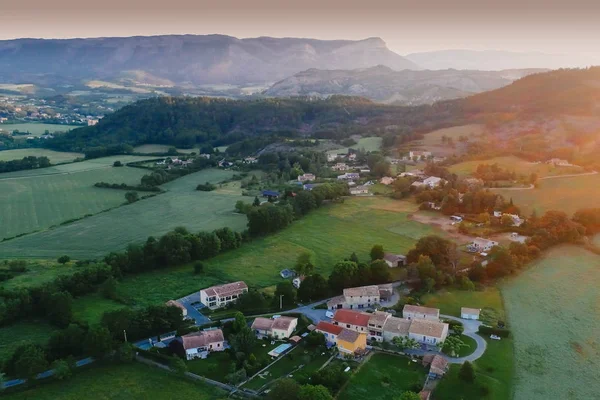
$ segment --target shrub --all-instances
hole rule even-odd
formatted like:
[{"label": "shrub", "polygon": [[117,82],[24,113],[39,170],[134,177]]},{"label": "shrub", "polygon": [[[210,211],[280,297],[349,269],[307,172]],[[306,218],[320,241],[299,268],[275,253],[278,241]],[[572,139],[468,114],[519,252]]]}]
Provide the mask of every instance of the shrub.
[{"label": "shrub", "polygon": [[57,262],[61,264],[65,264],[69,262],[71,260],[69,256],[65,255],[63,255],[57,259]]},{"label": "shrub", "polygon": [[124,165],[120,162],[122,161],[116,161],[113,163],[113,167],[121,167]]},{"label": "shrub", "polygon": [[510,330],[501,328],[496,328],[483,325],[482,325],[478,328],[478,332],[484,335],[491,335],[493,334],[503,338],[507,338],[510,334]]}]

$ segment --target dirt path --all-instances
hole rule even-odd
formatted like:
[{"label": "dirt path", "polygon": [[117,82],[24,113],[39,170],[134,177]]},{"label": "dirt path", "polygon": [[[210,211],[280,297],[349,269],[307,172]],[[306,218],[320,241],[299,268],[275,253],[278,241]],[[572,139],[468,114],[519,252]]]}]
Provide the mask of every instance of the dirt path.
[{"label": "dirt path", "polygon": [[472,242],[472,237],[458,232],[457,225],[452,225],[452,221],[449,220],[449,217],[441,215],[437,216],[427,215],[418,212],[411,214],[409,214],[408,218],[415,221],[438,228],[442,230],[451,238],[458,243],[468,243]]}]

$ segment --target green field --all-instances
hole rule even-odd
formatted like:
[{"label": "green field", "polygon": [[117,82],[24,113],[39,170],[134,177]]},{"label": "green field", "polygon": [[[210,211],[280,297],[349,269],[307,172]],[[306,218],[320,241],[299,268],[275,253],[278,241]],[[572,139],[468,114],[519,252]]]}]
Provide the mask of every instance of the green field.
[{"label": "green field", "polygon": [[[133,149],[135,153],[166,153],[169,149],[173,147],[173,146],[157,144],[145,144],[143,145],[137,146]],[[199,152],[199,148],[194,148],[190,149],[177,149],[178,152],[183,153]]]},{"label": "green field", "polygon": [[515,400],[560,399],[587,399],[596,398],[600,392],[600,380],[598,374],[600,370],[600,306],[598,294],[600,283],[600,257],[581,248],[569,246],[565,246],[552,249],[531,267],[502,286],[502,290],[515,343],[516,372]]},{"label": "green field", "polygon": [[382,137],[363,137],[358,140],[357,144],[353,145],[349,147],[341,148],[335,150],[331,150],[326,153],[336,154],[341,153],[347,153],[349,149],[362,150],[369,152],[381,151]]},{"label": "green field", "polygon": [[[16,274],[16,276],[9,280],[0,282],[0,288],[9,289],[26,288],[34,286],[39,286],[54,279],[59,276],[64,275],[70,275],[77,271],[81,271],[81,267],[75,267],[72,263],[64,264],[59,264],[54,261],[38,260],[29,261],[25,272]],[[4,269],[5,265],[0,265],[0,268]]]},{"label": "green field", "polygon": [[[99,188],[92,186],[97,182],[122,183],[137,184],[146,171],[140,169],[125,167],[120,168],[106,167],[98,168],[98,164],[86,162],[67,164],[40,170],[41,174],[35,175],[37,170],[3,174],[0,175],[0,239],[47,228],[73,218],[80,218],[87,214],[93,214],[121,204],[125,201],[123,191]],[[77,172],[77,168],[71,173],[65,172],[74,166],[91,168]],[[43,175],[51,169],[66,171],[62,173],[53,175]],[[27,252],[33,248],[29,246],[21,256],[28,256]],[[60,246],[55,249],[60,252]]]},{"label": "green field", "polygon": [[487,308],[495,310],[499,319],[505,320],[504,309],[500,292],[496,287],[490,287],[480,291],[465,291],[453,289],[444,289],[432,294],[427,294],[422,297],[422,303],[430,307],[439,308],[442,314],[450,315],[460,317],[461,315],[460,311],[461,307],[485,309]]},{"label": "green field", "polygon": [[43,345],[47,342],[49,337],[57,328],[54,328],[45,321],[35,322],[37,321],[20,321],[11,325],[0,328],[0,362],[5,359],[11,356],[16,348],[23,344],[30,343],[38,343]]},{"label": "green field", "polygon": [[539,215],[549,210],[561,210],[571,215],[576,211],[585,208],[593,208],[598,206],[598,196],[600,196],[600,174],[585,176],[547,179],[539,181],[539,188],[528,190],[517,190],[495,189],[494,191],[501,194],[506,198],[512,198],[514,202],[521,210],[522,215],[529,215],[535,210]]},{"label": "green field", "polygon": [[71,379],[64,381],[55,381],[36,388],[2,396],[8,400],[79,400],[83,399],[94,400],[144,400],[148,399],[159,400],[213,400],[225,398],[227,393],[208,385],[187,379],[159,369],[137,363],[132,364],[95,366],[77,373]]},{"label": "green field", "polygon": [[339,399],[350,400],[361,400],[365,399],[378,400],[385,400],[399,397],[404,391],[413,391],[418,393],[423,385],[427,373],[425,368],[419,363],[413,363],[410,359],[405,357],[386,354],[376,353],[351,377],[347,385],[338,396]]},{"label": "green field", "polygon": [[0,131],[4,130],[11,133],[15,130],[17,130],[21,133],[28,132],[30,136],[42,136],[47,130],[51,133],[58,132],[63,132],[82,127],[83,126],[71,125],[52,124],[36,123],[19,123],[17,124],[4,124],[0,125]]},{"label": "green field", "polygon": [[81,158],[85,155],[81,153],[62,152],[45,149],[33,148],[28,149],[21,149],[0,151],[0,161],[20,160],[26,157],[32,156],[37,157],[48,157],[52,164],[71,162],[77,158]]},{"label": "green field", "polygon": [[472,175],[480,164],[486,164],[490,165],[495,164],[506,170],[515,172],[518,175],[530,176],[533,172],[539,177],[552,176],[568,174],[575,174],[583,172],[582,167],[558,167],[544,163],[532,163],[514,156],[508,156],[504,157],[498,157],[485,160],[469,161],[453,165],[449,167],[449,171],[462,177]]},{"label": "green field", "polygon": [[334,264],[355,252],[361,260],[367,260],[370,249],[375,244],[382,244],[385,250],[404,254],[413,247],[418,238],[434,232],[431,227],[407,219],[408,210],[414,208],[414,204],[383,198],[372,197],[347,199],[344,203],[324,207],[295,222],[288,228],[276,234],[247,243],[240,248],[223,254],[204,262],[205,274],[194,275],[192,267],[188,265],[126,277],[120,287],[139,304],[157,303],[184,296],[212,284],[241,280],[254,287],[265,287],[274,285],[281,281],[279,270],[293,267],[297,256],[305,251],[312,253],[317,272],[328,276]]},{"label": "green field", "polygon": [[[207,181],[216,183],[232,176],[234,172],[219,170],[204,170],[173,181],[163,186],[167,192],[132,204],[114,209],[64,226],[14,239],[0,244],[0,254],[4,258],[53,258],[65,254],[77,259],[101,257],[112,251],[123,249],[130,243],[142,243],[149,236],[159,236],[178,226],[187,226],[191,231],[212,230],[225,226],[241,232],[246,227],[246,217],[233,212],[235,202],[242,199],[251,203],[251,198],[230,194],[195,191],[196,186]],[[124,191],[89,187],[94,183],[102,180],[112,182],[128,182],[122,177],[108,179],[107,173],[121,174],[128,170],[132,176],[130,182],[134,183],[147,171],[124,167],[106,169],[57,177],[56,185],[80,184],[85,176],[86,186],[70,194],[63,191],[52,192],[52,187],[47,188],[52,177],[46,177],[36,182],[47,192],[51,192],[63,202],[48,204],[48,196],[34,199],[31,193],[30,184],[23,189],[24,193],[12,193],[21,196],[21,202],[38,202],[37,207],[26,207],[15,201],[4,201],[0,190],[0,202],[11,207],[1,209],[9,222],[5,229],[14,229],[19,226],[26,232],[41,224],[36,220],[43,216],[58,223],[68,218],[64,215],[57,217],[49,211],[30,215],[23,211],[16,213],[15,209],[27,210],[50,207],[65,213],[69,210],[74,217],[99,211],[111,205],[118,205],[124,201]],[[12,180],[5,183],[19,186],[22,180]],[[30,221],[27,227],[20,218]],[[0,179],[0,189],[5,182]],[[111,199],[114,203],[109,203],[104,199]],[[70,205],[68,210],[64,202]]]},{"label": "green field", "polygon": [[102,317],[105,312],[115,311],[125,307],[126,306],[117,302],[103,297],[97,293],[78,298],[73,302],[73,312],[74,320],[87,323],[92,325],[100,322]]}]

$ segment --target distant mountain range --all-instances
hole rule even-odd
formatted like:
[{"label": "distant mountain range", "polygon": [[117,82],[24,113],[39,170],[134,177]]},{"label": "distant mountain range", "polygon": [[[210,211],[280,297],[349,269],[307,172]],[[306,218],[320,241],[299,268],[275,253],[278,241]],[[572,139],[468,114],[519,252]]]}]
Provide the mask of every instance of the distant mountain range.
[{"label": "distant mountain range", "polygon": [[468,50],[442,50],[409,54],[404,57],[425,69],[436,70],[444,69],[479,70],[494,71],[508,69],[539,68],[552,69],[565,68],[586,67],[594,65],[600,65],[600,58],[596,57],[579,55],[549,54],[537,52],[516,52],[489,50],[484,51]]},{"label": "distant mountain range", "polygon": [[385,66],[379,66],[364,69],[346,70],[327,70],[311,69],[296,74],[275,84],[263,93],[269,96],[279,97],[296,96],[317,96],[344,95],[361,96],[380,102],[403,105],[409,105],[430,104],[437,101],[459,98],[486,91],[500,88],[509,84],[516,80],[533,73],[547,71],[542,69],[505,70],[501,71],[444,70],[434,71],[415,71],[409,70],[395,71]]},{"label": "distant mountain range", "polygon": [[325,40],[263,37],[244,39],[220,35],[170,35],[166,36],[52,40],[36,39],[21,39],[0,41],[0,83],[29,83],[44,85],[79,83],[86,80],[114,81],[125,80],[138,84],[169,86],[173,85],[240,84],[273,82],[310,68],[329,69],[347,68],[352,69],[384,65],[395,70],[420,69],[415,63],[389,50],[381,38],[370,38],[358,41],[342,40]]}]

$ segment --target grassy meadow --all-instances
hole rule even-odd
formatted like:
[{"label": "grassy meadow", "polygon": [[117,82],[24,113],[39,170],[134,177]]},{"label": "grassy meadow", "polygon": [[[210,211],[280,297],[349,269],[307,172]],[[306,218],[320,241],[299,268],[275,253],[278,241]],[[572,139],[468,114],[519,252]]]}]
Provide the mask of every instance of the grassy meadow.
[{"label": "grassy meadow", "polygon": [[[27,271],[21,273],[17,273],[13,278],[6,281],[0,282],[0,289],[15,289],[26,288],[34,286],[39,286],[54,279],[59,276],[66,275],[70,275],[81,270],[82,267],[75,267],[74,263],[60,264],[52,260],[32,260],[26,265]],[[8,269],[8,267],[0,263],[0,269]]]},{"label": "grassy meadow", "polygon": [[51,124],[39,123],[19,123],[15,124],[4,124],[0,125],[0,131],[3,130],[11,133],[17,129],[20,133],[27,133],[31,136],[39,136],[43,135],[47,130],[49,133],[60,132],[65,132],[74,129],[82,127],[83,126],[73,125]]},{"label": "grassy meadow", "polygon": [[20,160],[26,157],[32,156],[37,157],[48,157],[52,164],[71,162],[78,158],[84,157],[84,154],[80,153],[66,152],[55,151],[46,149],[31,148],[29,149],[21,149],[0,151],[0,161],[5,161]]},{"label": "grassy meadow", "polygon": [[52,326],[45,321],[27,321],[23,320],[12,324],[8,326],[3,326],[0,330],[0,363],[7,358],[11,356],[16,348],[23,344],[30,343],[34,343],[45,344],[48,340],[51,334],[57,329]]},{"label": "grassy meadow", "polygon": [[[169,149],[174,147],[169,145],[155,144],[145,144],[143,145],[137,146],[133,149],[135,153],[166,153]],[[177,149],[178,152],[183,153],[199,152],[199,148],[194,148],[190,149]]]},{"label": "grassy meadow", "polygon": [[412,391],[419,392],[424,383],[427,372],[425,368],[419,363],[414,363],[407,357],[396,356],[387,354],[374,353],[367,362],[359,366],[359,370],[352,376],[347,384],[339,394],[337,398],[347,400],[360,400],[364,399],[381,400],[385,400],[393,398],[398,398],[404,391]]},{"label": "grassy meadow", "polygon": [[212,386],[187,379],[165,371],[138,363],[133,364],[93,366],[77,373],[67,381],[55,381],[27,390],[10,394],[6,394],[2,397],[7,400],[78,400],[82,399],[95,400],[144,400],[148,399],[159,400],[213,400],[225,398],[226,393]]},{"label": "grassy meadow", "polygon": [[[87,165],[90,169],[51,175],[18,174],[22,172],[37,172],[36,170],[22,171],[0,175],[0,239],[34,231],[45,229],[70,219],[83,217],[88,214],[94,214],[112,207],[116,207],[125,201],[123,191],[93,187],[96,182],[103,181],[111,183],[121,183],[138,184],[145,171],[140,169],[125,167],[118,168],[110,167],[97,168],[95,164],[82,163],[67,164],[40,170],[47,174],[49,169],[62,169],[68,171],[70,167],[75,166],[79,167]],[[26,250],[31,250],[33,246],[28,246]],[[26,252],[21,256],[27,256]]]},{"label": "grassy meadow", "polygon": [[[240,231],[246,227],[246,217],[233,212],[235,202],[242,199],[251,203],[251,198],[241,196],[241,191],[236,194],[195,191],[196,186],[207,181],[217,183],[232,176],[234,172],[219,170],[204,170],[162,185],[167,192],[66,225],[0,243],[0,254],[4,258],[53,258],[66,254],[76,259],[101,257],[112,251],[123,249],[130,243],[142,243],[149,236],[159,236],[178,226],[185,226],[193,231],[212,230],[225,226]],[[60,201],[48,202],[49,195],[34,198],[31,182],[24,180],[0,181],[0,188],[3,184],[16,186],[23,185],[22,193],[13,188],[5,201],[0,189],[0,203],[5,205],[0,212],[9,222],[4,229],[16,231],[15,227],[19,227],[22,233],[43,225],[38,219],[44,217],[46,225],[63,222],[69,214],[71,218],[100,211],[124,202],[124,191],[91,187],[97,181],[137,183],[146,171],[127,167],[112,168],[57,177],[56,185],[74,185],[70,193],[50,186],[51,176],[34,181],[47,193],[53,193]],[[52,208],[65,214],[58,217],[51,213]],[[133,175],[128,179],[118,175],[124,173]],[[9,196],[20,196],[19,202]],[[11,237],[11,231],[4,234]]]},{"label": "grassy meadow", "polygon": [[600,174],[575,177],[570,177],[547,179],[539,181],[539,187],[531,190],[518,190],[494,189],[494,191],[501,194],[506,198],[512,198],[514,202],[521,210],[522,215],[530,215],[534,210],[540,215],[546,211],[551,210],[561,210],[571,215],[576,211],[585,208],[593,208],[598,206],[598,196],[600,196]]},{"label": "grassy meadow", "polygon": [[453,165],[449,167],[449,171],[462,177],[472,175],[480,164],[486,164],[490,165],[495,164],[504,169],[515,172],[518,175],[530,176],[533,172],[539,177],[554,176],[568,174],[575,174],[583,172],[582,167],[559,167],[544,163],[532,163],[515,156],[507,156],[503,157],[497,157],[485,160],[468,161]]},{"label": "grassy meadow", "polygon": [[255,240],[237,249],[220,255],[204,262],[205,273],[195,276],[190,265],[125,277],[120,288],[139,304],[157,303],[184,296],[212,284],[244,279],[252,287],[266,287],[274,285],[281,281],[279,271],[293,266],[298,255],[306,251],[312,254],[316,271],[328,277],[334,264],[355,251],[360,259],[367,260],[370,249],[375,244],[382,244],[386,251],[406,253],[420,237],[433,233],[433,228],[407,219],[407,213],[414,209],[414,204],[383,198],[372,197],[347,199],[344,203],[324,207],[295,222],[288,228],[273,235]]},{"label": "grassy meadow", "polygon": [[349,147],[341,148],[334,150],[328,151],[328,153],[336,154],[341,153],[347,153],[349,149],[362,150],[369,152],[373,152],[381,150],[382,138],[380,137],[362,137],[356,142],[358,143]]},{"label": "grassy meadow", "polygon": [[571,399],[587,399],[596,398],[600,392],[600,380],[597,375],[600,370],[600,308],[598,289],[600,282],[600,257],[581,248],[570,246],[553,248],[528,269],[502,286],[510,327],[513,333],[516,363],[514,400]]},{"label": "grassy meadow", "polygon": [[460,311],[462,307],[485,309],[493,309],[500,320],[505,320],[504,308],[500,291],[495,287],[489,287],[481,291],[466,291],[454,289],[443,289],[437,292],[423,296],[422,299],[423,304],[429,307],[439,308],[441,313],[458,317],[461,315]]}]

